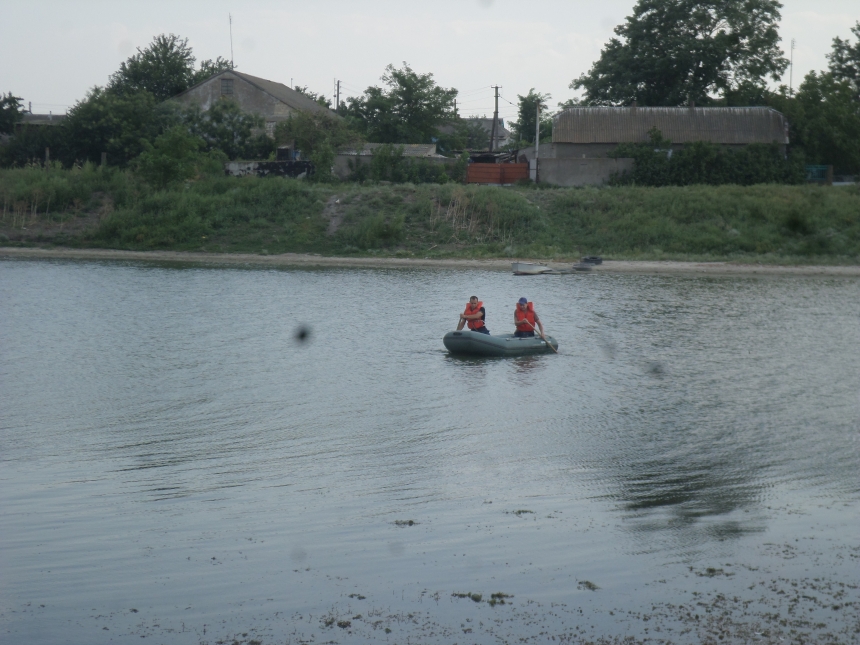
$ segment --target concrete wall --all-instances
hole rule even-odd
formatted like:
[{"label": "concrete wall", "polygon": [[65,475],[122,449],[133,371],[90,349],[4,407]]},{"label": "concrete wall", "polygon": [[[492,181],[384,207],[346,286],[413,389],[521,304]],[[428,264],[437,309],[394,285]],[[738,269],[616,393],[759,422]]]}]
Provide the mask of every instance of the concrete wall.
[{"label": "concrete wall", "polygon": [[613,173],[620,173],[632,170],[633,166],[633,159],[627,158],[614,159],[608,158],[544,158],[539,158],[539,182],[569,187],[570,186],[597,185],[606,183]]}]

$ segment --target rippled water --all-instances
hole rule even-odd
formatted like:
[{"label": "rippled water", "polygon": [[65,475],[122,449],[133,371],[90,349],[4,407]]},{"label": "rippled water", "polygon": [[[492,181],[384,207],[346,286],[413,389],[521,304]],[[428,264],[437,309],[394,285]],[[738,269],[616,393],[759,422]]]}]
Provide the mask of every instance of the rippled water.
[{"label": "rippled water", "polygon": [[[860,529],[860,283],[857,279],[693,277],[604,274],[522,278],[501,273],[451,270],[275,270],[60,262],[0,261],[0,633],[5,643],[101,643],[143,636],[167,643],[200,643],[242,634],[269,642],[328,641],[492,642],[588,628],[594,634],[647,636],[648,625],[634,615],[654,601],[676,602],[690,594],[737,592],[763,580],[817,574],[839,585],[856,578]],[[472,293],[482,297],[493,333],[509,332],[514,300],[524,294],[534,301],[548,332],[559,339],[561,354],[513,359],[466,360],[449,357],[441,342]],[[465,592],[512,594],[504,609],[451,595]],[[851,626],[850,614],[818,607],[829,630]],[[312,329],[305,343],[295,337],[302,324]]]}]

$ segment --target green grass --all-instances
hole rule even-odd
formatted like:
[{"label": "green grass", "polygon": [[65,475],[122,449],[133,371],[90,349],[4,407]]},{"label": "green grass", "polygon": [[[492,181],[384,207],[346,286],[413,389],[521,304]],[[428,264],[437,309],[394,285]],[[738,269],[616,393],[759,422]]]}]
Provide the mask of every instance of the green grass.
[{"label": "green grass", "polygon": [[[160,249],[258,253],[309,252],[324,254],[435,257],[524,257],[565,260],[593,254],[616,259],[727,260],[784,263],[860,264],[860,187],[842,187],[766,185],[751,186],[619,187],[535,190],[527,187],[505,188],[452,184],[395,185],[321,184],[279,179],[206,177],[163,190],[153,190],[131,173],[87,167],[74,170],[27,168],[0,171],[0,242],[7,244],[55,244],[140,250]],[[332,216],[339,225],[333,234],[327,234]],[[69,221],[78,221],[77,229],[62,228]]]}]

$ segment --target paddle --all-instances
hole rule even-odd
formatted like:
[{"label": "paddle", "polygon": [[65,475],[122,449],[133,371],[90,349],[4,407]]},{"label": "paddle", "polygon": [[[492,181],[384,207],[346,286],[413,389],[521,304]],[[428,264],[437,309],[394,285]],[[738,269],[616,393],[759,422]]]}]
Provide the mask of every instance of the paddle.
[{"label": "paddle", "polygon": [[540,337],[553,352],[557,354],[558,350],[548,341],[544,333],[540,331],[533,325],[525,319],[521,322],[524,322],[529,325],[532,329],[538,333]]}]

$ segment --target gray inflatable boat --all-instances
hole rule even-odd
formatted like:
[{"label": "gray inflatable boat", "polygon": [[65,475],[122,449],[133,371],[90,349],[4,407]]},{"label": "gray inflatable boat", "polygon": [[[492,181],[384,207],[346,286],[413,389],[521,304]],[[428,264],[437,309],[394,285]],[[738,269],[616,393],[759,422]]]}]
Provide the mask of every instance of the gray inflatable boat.
[{"label": "gray inflatable boat", "polygon": [[[552,353],[552,349],[540,337],[526,338],[517,338],[513,334],[501,335],[489,335],[465,329],[464,330],[448,332],[443,338],[444,344],[451,354],[467,356],[487,356],[506,357],[540,353]],[[559,343],[552,337],[547,335],[547,340],[556,350]]]}]

